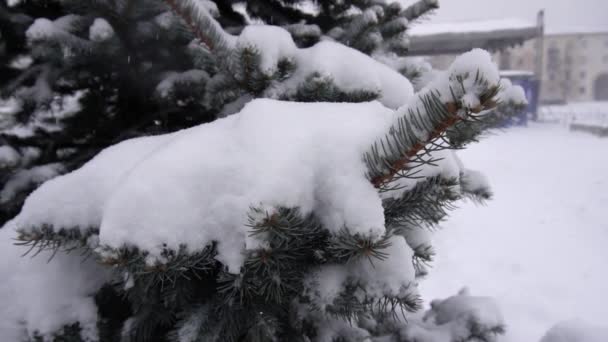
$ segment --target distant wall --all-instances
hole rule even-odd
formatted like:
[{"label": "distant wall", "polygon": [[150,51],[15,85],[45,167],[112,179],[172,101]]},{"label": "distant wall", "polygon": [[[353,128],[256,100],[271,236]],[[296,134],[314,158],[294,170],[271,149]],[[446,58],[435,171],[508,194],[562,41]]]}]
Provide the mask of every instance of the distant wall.
[{"label": "distant wall", "polygon": [[[608,73],[608,32],[592,33],[574,33],[548,34],[543,37],[543,57],[540,95],[539,99],[541,103],[552,104],[603,100],[607,100],[608,92],[605,78]],[[535,71],[536,47],[537,41],[533,39],[527,41],[521,45],[494,52],[494,58],[497,64],[504,70],[512,70]],[[455,56],[450,54],[428,57],[431,64],[435,67],[441,69],[446,68]]]}]

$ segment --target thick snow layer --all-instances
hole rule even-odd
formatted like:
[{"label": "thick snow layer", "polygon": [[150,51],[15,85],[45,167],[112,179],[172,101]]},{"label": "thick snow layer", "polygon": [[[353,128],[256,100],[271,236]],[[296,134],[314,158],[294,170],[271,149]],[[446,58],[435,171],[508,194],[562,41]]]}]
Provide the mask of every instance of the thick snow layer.
[{"label": "thick snow layer", "polygon": [[7,226],[0,230],[0,274],[2,278],[0,282],[0,333],[2,341],[23,341],[25,330],[31,335],[35,332],[47,338],[64,325],[80,321],[84,336],[93,337],[97,336],[97,308],[94,302],[93,295],[108,278],[109,274],[91,259],[85,262],[78,251],[71,254],[58,253],[50,260],[52,252],[42,252],[34,258],[21,256],[27,249],[21,246],[14,246],[15,232]]},{"label": "thick snow layer", "polygon": [[264,71],[271,74],[276,70],[278,62],[282,59],[288,59],[295,62],[296,69],[286,82],[277,84],[277,88],[270,89],[268,95],[276,93],[282,93],[286,90],[293,91],[310,76],[315,73],[332,78],[338,88],[344,91],[366,90],[380,93],[379,101],[386,106],[392,108],[398,108],[406,103],[413,97],[413,88],[411,83],[403,76],[393,69],[356,50],[335,42],[327,41],[320,42],[311,47],[303,49],[297,48],[290,35],[285,29],[276,26],[260,25],[251,25],[246,27],[237,39],[237,47],[253,46],[261,53],[261,66]]},{"label": "thick snow layer", "polygon": [[43,223],[48,223],[59,229],[79,228],[83,230],[99,227],[106,201],[112,192],[127,173],[150,154],[171,139],[173,135],[163,135],[165,136],[142,138],[126,141],[106,149],[99,154],[90,162],[86,164],[81,168],[68,174],[70,177],[58,177],[47,182],[35,192],[36,196],[31,196],[25,201],[22,212],[14,221],[20,227],[25,228],[36,227]]},{"label": "thick snow layer", "polygon": [[502,342],[539,341],[546,331],[557,322],[578,317],[592,325],[605,326],[608,309],[606,293],[608,286],[608,276],[605,271],[608,260],[608,224],[606,218],[608,198],[608,140],[581,133],[570,133],[562,127],[544,124],[510,130],[490,137],[459,153],[467,166],[481,171],[489,177],[493,185],[494,199],[483,206],[463,203],[444,224],[445,229],[435,234],[436,261],[428,279],[421,282],[421,292],[426,300],[444,297],[467,285],[475,292],[496,298],[505,318],[507,333]]},{"label": "thick snow layer", "polygon": [[152,256],[159,256],[164,246],[175,250],[185,244],[191,251],[200,250],[213,240],[220,242],[218,259],[237,272],[243,260],[242,248],[256,248],[260,242],[248,237],[247,216],[250,206],[260,203],[264,205],[298,206],[305,212],[315,211],[327,228],[336,232],[346,226],[354,233],[377,236],[384,232],[384,218],[380,197],[365,176],[366,169],[362,156],[375,139],[383,135],[394,120],[396,113],[376,102],[362,104],[292,103],[269,100],[256,100],[251,102],[237,115],[169,135],[127,141],[106,150],[82,168],[66,176],[53,179],[42,186],[26,200],[23,210],[13,223],[22,229],[35,228],[44,223],[52,225],[55,229],[79,227],[83,229],[100,227],[100,244],[117,248],[127,244],[150,252]]},{"label": "thick snow layer", "polygon": [[302,49],[297,59],[303,66],[297,69],[294,78],[302,80],[314,72],[318,72],[322,74],[331,76],[338,87],[344,91],[364,90],[378,91],[380,95],[379,101],[391,108],[397,108],[408,102],[413,97],[413,86],[405,77],[389,67],[356,50],[334,42],[324,41],[306,49]]}]

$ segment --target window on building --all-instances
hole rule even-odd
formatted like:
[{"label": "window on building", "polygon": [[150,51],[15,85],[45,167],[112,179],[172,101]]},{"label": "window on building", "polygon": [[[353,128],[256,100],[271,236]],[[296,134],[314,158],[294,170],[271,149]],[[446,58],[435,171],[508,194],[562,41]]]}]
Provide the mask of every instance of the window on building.
[{"label": "window on building", "polygon": [[604,63],[608,63],[608,55],[604,55],[602,59],[602,60]]},{"label": "window on building", "polygon": [[511,69],[511,51],[507,50],[505,50],[500,53],[499,65],[500,69],[505,70]]},{"label": "window on building", "polygon": [[580,94],[585,94],[586,89],[584,88],[586,87],[579,87],[579,90]]},{"label": "window on building", "polygon": [[520,57],[519,59],[518,57],[517,65],[520,67],[524,65],[524,59]]},{"label": "window on building", "polygon": [[588,40],[584,39],[581,38],[579,42],[580,42],[580,46],[584,48],[585,47],[587,46],[587,41]]},{"label": "window on building", "polygon": [[570,80],[571,76],[571,70],[569,69],[565,71],[564,75],[566,80]]},{"label": "window on building", "polygon": [[550,47],[547,51],[547,63],[546,67],[548,72],[554,71],[559,69],[560,65],[560,52],[558,48],[556,47]]},{"label": "window on building", "polygon": [[550,81],[554,81],[555,79],[555,75],[554,73],[550,73],[549,72],[548,77]]},{"label": "window on building", "polygon": [[586,77],[586,73],[585,71],[581,71],[580,74],[580,78],[583,79]]}]

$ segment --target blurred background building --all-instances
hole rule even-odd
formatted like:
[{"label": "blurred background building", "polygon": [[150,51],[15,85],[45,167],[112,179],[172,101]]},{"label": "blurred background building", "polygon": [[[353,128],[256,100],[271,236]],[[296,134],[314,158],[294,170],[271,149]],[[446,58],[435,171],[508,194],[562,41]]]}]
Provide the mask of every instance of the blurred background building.
[{"label": "blurred background building", "polygon": [[543,11],[538,13],[536,22],[517,19],[507,19],[476,21],[432,25],[428,23],[412,29],[412,55],[425,55],[433,66],[440,69],[447,67],[457,54],[475,47],[485,48],[493,52],[496,61],[503,72],[503,76],[534,79],[538,88],[528,89],[540,104],[559,104],[577,102],[608,101],[608,29],[592,29],[578,28],[554,30],[545,30]]}]

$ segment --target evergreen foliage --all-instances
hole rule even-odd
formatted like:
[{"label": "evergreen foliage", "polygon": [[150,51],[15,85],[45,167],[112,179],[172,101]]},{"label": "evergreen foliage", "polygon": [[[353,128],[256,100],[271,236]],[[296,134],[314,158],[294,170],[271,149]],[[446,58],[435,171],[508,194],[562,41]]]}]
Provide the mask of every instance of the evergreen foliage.
[{"label": "evergreen foliage", "polygon": [[[43,181],[55,175],[77,168],[105,147],[132,137],[169,132],[203,123],[239,110],[245,102],[257,97],[273,97],[301,101],[318,101],[355,102],[375,99],[378,95],[366,89],[359,91],[343,91],[325,76],[312,74],[299,87],[295,94],[272,94],[268,92],[275,83],[288,79],[294,67],[289,60],[282,60],[271,75],[260,69],[260,52],[250,46],[236,49],[226,46],[222,29],[212,20],[207,20],[199,5],[216,17],[227,32],[238,33],[249,23],[243,15],[234,9],[234,5],[244,7],[251,18],[284,26],[302,48],[314,44],[325,34],[369,54],[375,51],[405,51],[408,42],[404,34],[409,19],[403,17],[411,11],[383,1],[323,1],[317,14],[308,14],[297,6],[304,1],[205,1],[195,2],[147,0],[92,1],[31,0],[0,2],[1,62],[0,96],[6,115],[0,116],[0,145],[9,147],[15,158],[1,164],[0,188],[12,188],[1,197],[0,224],[18,213],[25,197]],[[43,175],[35,171],[42,166]]]},{"label": "evergreen foliage", "polygon": [[[0,225],[17,215],[27,195],[45,180],[80,167],[102,149],[129,138],[171,132],[210,121],[239,111],[251,99],[265,97],[304,102],[363,102],[381,98],[381,90],[342,88],[333,77],[313,71],[288,91],[278,86],[294,80],[297,63],[291,58],[279,58],[274,69],[263,69],[265,51],[255,45],[238,45],[232,35],[245,31],[250,18],[284,27],[301,49],[314,45],[324,35],[369,55],[398,56],[408,51],[405,32],[410,22],[438,6],[436,1],[422,0],[408,8],[378,0],[320,1],[317,14],[302,10],[302,1],[229,1],[157,0],[75,1],[32,0],[0,3],[0,27],[1,99],[0,116],[0,146],[10,158],[0,161]],[[413,282],[391,295],[368,291],[366,281],[350,276],[344,289],[330,305],[319,306],[317,284],[309,275],[325,267],[345,267],[361,260],[373,264],[389,257],[387,250],[396,238],[404,239],[412,250],[416,277],[424,276],[434,253],[429,241],[420,236],[438,225],[457,201],[465,197],[483,201],[492,195],[487,187],[466,182],[472,174],[425,176],[423,170],[439,163],[438,152],[460,149],[512,114],[513,103],[498,103],[500,88],[478,72],[454,75],[446,89],[427,87],[400,109],[397,123],[363,155],[367,168],[367,178],[381,195],[404,189],[414,180],[416,184],[398,196],[382,196],[386,233],[378,238],[349,233],[347,226],[340,234],[331,234],[313,213],[303,214],[298,207],[251,207],[249,214],[250,235],[262,238],[266,244],[248,253],[239,274],[232,273],[216,259],[218,246],[214,243],[193,254],[187,247],[163,250],[163,262],[149,262],[147,251],[135,248],[111,249],[96,243],[100,227],[55,227],[42,225],[30,230],[21,230],[18,241],[31,256],[50,249],[54,253],[80,253],[113,270],[113,280],[93,295],[98,309],[97,340],[180,342],[225,341],[351,341],[365,338],[380,341],[418,341],[417,329],[443,329],[452,323],[462,327],[452,341],[491,341],[504,330],[500,322],[487,322],[470,311],[451,319],[436,319],[444,306],[437,302],[420,325],[403,321],[422,307]],[[30,341],[89,341],[77,321],[48,337],[28,330]],[[472,105],[466,101],[465,80],[471,81],[479,103]],[[400,73],[420,77],[421,69],[401,68]],[[501,119],[490,113],[498,106]]]}]

